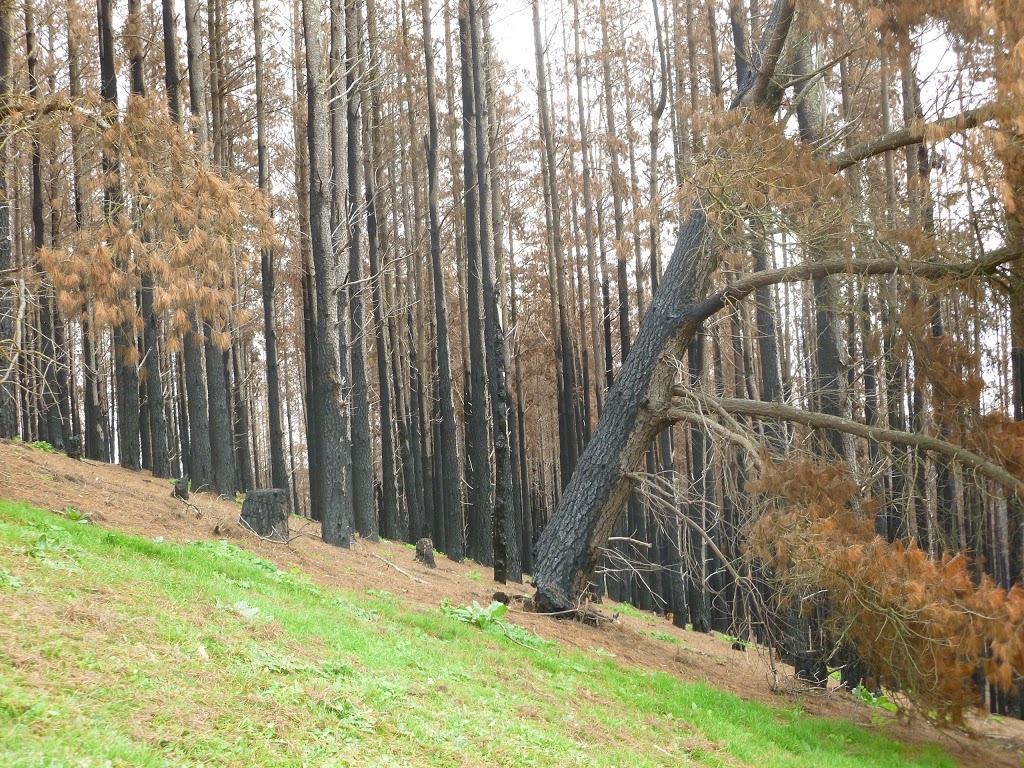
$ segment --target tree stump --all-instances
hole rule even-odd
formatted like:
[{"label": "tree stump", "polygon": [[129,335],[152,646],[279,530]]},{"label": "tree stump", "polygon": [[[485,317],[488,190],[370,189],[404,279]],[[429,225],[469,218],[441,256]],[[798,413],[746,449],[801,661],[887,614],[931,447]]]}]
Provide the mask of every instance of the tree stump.
[{"label": "tree stump", "polygon": [[250,490],[244,501],[240,517],[240,523],[265,539],[282,543],[288,543],[289,492],[283,489]]},{"label": "tree stump", "polygon": [[415,559],[431,569],[436,568],[432,540],[425,537],[417,541],[416,546],[416,554]]},{"label": "tree stump", "polygon": [[172,496],[183,501],[188,501],[189,497],[189,481],[187,477],[183,477],[178,479],[175,479],[172,491]]},{"label": "tree stump", "polygon": [[81,437],[74,435],[67,440],[65,447],[65,452],[68,457],[75,460],[81,460],[82,454]]}]

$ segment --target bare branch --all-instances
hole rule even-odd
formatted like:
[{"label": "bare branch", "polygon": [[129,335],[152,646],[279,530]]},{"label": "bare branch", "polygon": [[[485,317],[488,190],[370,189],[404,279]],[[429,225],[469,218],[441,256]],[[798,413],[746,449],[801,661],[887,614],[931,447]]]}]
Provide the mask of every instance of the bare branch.
[{"label": "bare branch", "polygon": [[[968,449],[933,436],[888,429],[862,424],[846,418],[811,412],[779,403],[730,398],[714,398],[708,395],[676,386],[672,394],[694,398],[710,406],[718,406],[731,413],[755,418],[793,422],[815,429],[828,429],[879,442],[898,444],[942,455],[972,469],[1015,494],[1024,494],[1021,480],[996,463]],[[689,411],[678,408],[670,408],[666,414],[672,421],[688,419]]]},{"label": "bare branch", "polygon": [[830,258],[777,269],[761,271],[745,275],[719,290],[685,314],[684,321],[699,321],[709,318],[730,303],[746,297],[759,288],[786,283],[801,282],[841,274],[872,276],[895,274],[910,275],[927,279],[945,279],[960,280],[990,274],[1001,265],[1024,257],[1024,244],[999,248],[978,259],[957,264],[880,258],[870,259]]}]

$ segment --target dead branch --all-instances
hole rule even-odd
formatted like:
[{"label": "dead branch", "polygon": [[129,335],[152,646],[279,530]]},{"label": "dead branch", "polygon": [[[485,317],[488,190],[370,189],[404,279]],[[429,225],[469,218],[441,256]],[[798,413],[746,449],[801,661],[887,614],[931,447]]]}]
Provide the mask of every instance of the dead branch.
[{"label": "dead branch", "polygon": [[[974,470],[1015,494],[1024,492],[1021,480],[996,463],[968,449],[929,435],[887,429],[859,423],[850,419],[808,411],[774,402],[764,402],[733,398],[716,398],[678,386],[673,389],[673,395],[695,398],[711,406],[720,407],[730,413],[756,418],[797,423],[815,429],[829,429],[881,443],[891,443],[916,448],[944,456]],[[690,412],[679,408],[669,408],[666,416],[672,421],[686,420]]]},{"label": "dead branch", "polygon": [[898,274],[936,280],[943,279],[962,280],[989,274],[1004,264],[1024,257],[1024,246],[1014,245],[993,250],[980,258],[960,263],[949,263],[880,258],[856,259],[838,257],[770,270],[765,270],[745,275],[720,289],[685,313],[680,319],[683,323],[709,318],[729,304],[747,297],[759,288],[788,283],[804,282],[841,274],[856,275],[865,277]]},{"label": "dead branch", "polygon": [[373,557],[377,558],[400,573],[404,575],[414,582],[429,586],[429,582],[428,582],[413,575],[395,564],[391,561],[379,555],[371,553]]},{"label": "dead branch", "polygon": [[652,548],[652,544],[645,542],[626,536],[615,536],[609,537],[608,541],[613,542],[626,542],[642,548],[648,549]]}]

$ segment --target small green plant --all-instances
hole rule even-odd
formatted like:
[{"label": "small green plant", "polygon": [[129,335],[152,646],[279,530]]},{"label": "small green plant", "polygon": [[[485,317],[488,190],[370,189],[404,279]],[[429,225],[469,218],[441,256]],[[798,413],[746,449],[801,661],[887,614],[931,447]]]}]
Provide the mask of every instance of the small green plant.
[{"label": "small green plant", "polygon": [[[11,550],[17,554],[21,554],[52,568],[65,570],[73,572],[79,570],[75,558],[80,553],[79,549],[56,538],[54,534],[42,533],[33,544],[27,547],[21,546],[12,547]],[[59,526],[52,526],[56,531],[60,531]]]},{"label": "small green plant", "polygon": [[61,511],[59,513],[70,521],[83,524],[88,524],[90,521],[90,513],[83,513],[69,506],[65,506],[65,508]]},{"label": "small green plant", "polygon": [[879,708],[891,713],[896,713],[898,709],[897,705],[890,700],[884,693],[880,693],[876,694],[861,684],[851,691],[851,695],[859,701],[869,706]]},{"label": "small green plant", "polygon": [[36,441],[31,443],[31,447],[38,450],[48,453],[55,453],[56,451],[50,443],[46,441]]},{"label": "small green plant", "polygon": [[655,619],[652,615],[641,611],[632,605],[625,603],[620,603],[616,609],[617,612],[622,615],[653,622]]},{"label": "small green plant", "polygon": [[483,629],[498,623],[507,611],[508,606],[496,601],[491,603],[488,607],[484,608],[475,600],[471,606],[455,607],[447,598],[440,603],[442,613],[457,620],[477,626]]},{"label": "small green plant", "polygon": [[4,568],[0,566],[0,588],[7,588],[16,590],[23,588],[23,582]]},{"label": "small green plant", "polygon": [[479,582],[482,579],[480,571],[472,570],[465,574],[465,577],[475,582]]},{"label": "small green plant", "polygon": [[655,630],[653,631],[641,631],[641,634],[651,637],[655,639],[675,645],[680,645],[682,644],[680,640],[669,634]]},{"label": "small green plant", "polygon": [[447,598],[440,603],[440,608],[443,614],[462,622],[474,625],[486,631],[494,629],[499,631],[506,637],[516,643],[536,650],[544,646],[554,645],[552,641],[546,640],[516,625],[510,624],[502,618],[508,610],[508,606],[496,601],[485,608],[476,601],[470,606],[453,606]]}]

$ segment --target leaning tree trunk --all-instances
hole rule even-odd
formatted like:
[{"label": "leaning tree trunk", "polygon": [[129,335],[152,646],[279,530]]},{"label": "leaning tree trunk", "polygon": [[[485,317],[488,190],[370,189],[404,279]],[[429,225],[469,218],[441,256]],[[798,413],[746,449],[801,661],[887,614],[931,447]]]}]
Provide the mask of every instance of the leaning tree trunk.
[{"label": "leaning tree trunk", "polygon": [[[694,306],[706,296],[717,261],[709,242],[711,231],[703,201],[697,200],[687,221],[680,227],[678,239],[661,284],[641,322],[633,347],[608,395],[596,433],[587,446],[554,514],[537,546],[538,569],[534,577],[539,608],[550,611],[576,611],[578,598],[585,593],[601,551],[633,489],[632,473],[640,465],[651,441],[667,425],[664,412],[670,401],[676,370],[669,360],[679,357],[704,321]],[[732,108],[758,108],[767,104],[771,79],[789,32],[794,10],[793,0],[778,0],[766,25],[761,49],[762,63],[736,96]]]}]

